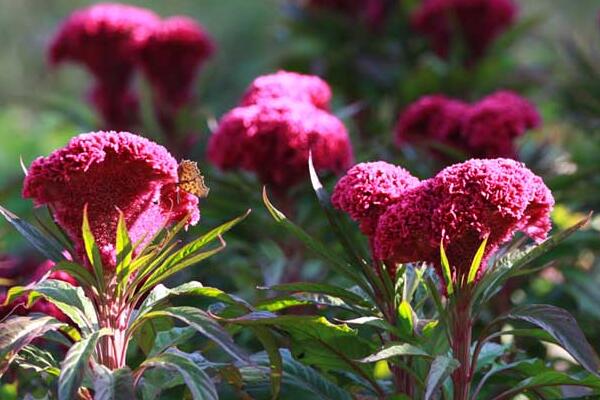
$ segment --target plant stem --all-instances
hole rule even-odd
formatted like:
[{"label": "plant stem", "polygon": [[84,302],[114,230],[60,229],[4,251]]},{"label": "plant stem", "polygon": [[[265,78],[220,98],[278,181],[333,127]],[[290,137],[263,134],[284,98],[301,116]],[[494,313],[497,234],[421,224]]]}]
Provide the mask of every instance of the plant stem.
[{"label": "plant stem", "polygon": [[468,400],[472,378],[471,363],[471,354],[470,350],[472,337],[473,319],[470,310],[470,304],[468,292],[464,293],[458,292],[456,297],[456,301],[453,305],[453,309],[451,313],[451,345],[454,357],[459,361],[460,365],[454,372],[452,376],[454,387],[454,400]]}]

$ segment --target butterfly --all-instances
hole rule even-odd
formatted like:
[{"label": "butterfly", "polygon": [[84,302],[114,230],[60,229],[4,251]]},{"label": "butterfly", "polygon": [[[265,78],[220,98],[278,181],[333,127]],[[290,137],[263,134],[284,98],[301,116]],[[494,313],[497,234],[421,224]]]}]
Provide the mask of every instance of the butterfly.
[{"label": "butterfly", "polygon": [[204,181],[204,178],[196,162],[188,160],[182,160],[178,167],[178,184],[179,188],[186,192],[196,196],[200,198],[204,198],[208,196],[209,190]]}]

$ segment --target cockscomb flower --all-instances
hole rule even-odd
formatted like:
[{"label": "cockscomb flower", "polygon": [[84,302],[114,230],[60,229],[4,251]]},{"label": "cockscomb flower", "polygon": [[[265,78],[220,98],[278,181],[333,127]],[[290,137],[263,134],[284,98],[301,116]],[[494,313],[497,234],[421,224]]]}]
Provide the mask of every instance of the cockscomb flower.
[{"label": "cockscomb flower", "polygon": [[255,79],[245,93],[241,102],[242,106],[252,105],[260,102],[280,98],[287,98],[293,100],[309,103],[321,109],[328,110],[332,95],[330,87],[326,82],[317,76],[285,71],[278,71],[277,73],[265,75],[259,77]]},{"label": "cockscomb flower", "polygon": [[[92,73],[96,80],[96,87],[91,96],[95,104],[103,99],[123,99],[129,96],[128,89],[134,70],[138,50],[149,30],[161,20],[152,11],[137,7],[115,3],[100,3],[73,12],[62,24],[53,38],[49,48],[48,57],[51,65],[69,61],[83,65]],[[122,123],[121,113],[108,112],[105,100],[100,110],[106,125],[111,128],[127,128]],[[137,109],[129,109],[130,119],[137,120]],[[129,101],[129,105],[135,104]]]},{"label": "cockscomb flower", "polygon": [[467,112],[469,105],[461,101],[449,98],[442,95],[429,95],[420,98],[415,102],[411,104],[401,113],[396,126],[395,133],[395,142],[400,146],[407,142],[413,142],[417,143],[422,142],[435,141],[450,146],[461,147],[461,141],[460,139],[462,122]]},{"label": "cockscomb flower", "polygon": [[119,212],[123,213],[127,227],[133,243],[141,239],[148,240],[163,226],[189,217],[189,223],[195,224],[199,218],[198,201],[196,197],[178,189],[177,163],[165,148],[139,136],[130,133],[113,131],[82,134],[73,138],[66,147],[56,150],[47,157],[40,157],[32,163],[24,182],[23,197],[33,199],[35,206],[48,205],[56,221],[65,231],[75,245],[77,261],[84,262],[85,254],[81,229],[84,207],[87,206],[91,230],[98,244],[105,266],[110,269],[115,264],[115,251],[114,247]]},{"label": "cockscomb flower", "polygon": [[208,158],[215,165],[222,169],[242,169],[256,173],[261,181],[279,191],[283,191],[308,177],[307,163],[310,149],[316,170],[327,170],[339,173],[348,168],[352,162],[352,150],[347,132],[342,122],[334,116],[309,104],[287,99],[273,99],[248,106],[235,108],[222,117],[218,129],[212,136],[208,145]]},{"label": "cockscomb flower", "polygon": [[468,60],[472,61],[481,57],[496,38],[510,26],[516,17],[517,9],[512,0],[423,0],[421,5],[412,16],[412,24],[417,31],[428,37],[436,53],[440,56],[446,58],[451,52],[450,48],[454,40],[461,40],[468,51]]},{"label": "cockscomb flower", "polygon": [[528,130],[538,127],[541,122],[540,117],[534,105],[515,93],[508,91],[499,91],[486,97],[477,103],[470,107],[463,124],[462,131],[466,146],[472,156],[485,158],[496,157],[505,157],[516,158],[516,151],[514,147],[514,140],[521,136]]},{"label": "cockscomb flower", "polygon": [[100,85],[95,86],[91,91],[89,95],[89,101],[101,115],[106,124],[116,129],[134,126],[138,122],[139,116],[138,117],[139,103],[137,95],[128,88],[124,88],[116,90],[108,86]]},{"label": "cockscomb flower", "polygon": [[453,276],[457,279],[467,274],[472,259],[483,240],[488,238],[482,264],[483,266],[500,246],[510,240],[517,231],[523,232],[538,242],[544,240],[551,227],[550,212],[554,203],[552,195],[542,180],[521,163],[508,159],[474,159],[448,167],[432,178],[409,190],[380,217],[375,239],[377,257],[393,262],[404,262],[423,261],[432,262],[439,269],[439,244],[443,243],[453,271]]},{"label": "cockscomb flower", "polygon": [[115,3],[99,3],[86,8],[74,11],[62,24],[53,39],[49,51],[49,59],[52,64],[68,61],[79,63],[87,67],[94,76],[99,80],[110,86],[122,87],[127,84],[133,72],[137,51],[149,29],[159,22],[159,17],[151,11],[143,8]]},{"label": "cockscomb flower", "polygon": [[189,17],[175,16],[163,20],[160,24],[155,26],[145,39],[139,54],[139,63],[161,102],[165,103],[176,109],[181,107],[190,99],[192,85],[202,64],[215,52],[215,45],[203,27]]},{"label": "cockscomb flower", "polygon": [[348,170],[345,176],[340,179],[334,189],[331,199],[333,206],[347,213],[351,218],[359,223],[361,231],[366,235],[370,236],[374,234],[379,216],[392,204],[402,197],[404,190],[419,184],[419,180],[403,168],[381,161],[357,164]]}]

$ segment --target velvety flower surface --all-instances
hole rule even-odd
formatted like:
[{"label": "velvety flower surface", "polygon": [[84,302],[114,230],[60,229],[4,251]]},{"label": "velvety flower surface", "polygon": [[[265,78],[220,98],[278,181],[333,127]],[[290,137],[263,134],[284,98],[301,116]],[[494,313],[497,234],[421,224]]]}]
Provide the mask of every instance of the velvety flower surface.
[{"label": "velvety flower surface", "polygon": [[514,92],[506,91],[499,91],[486,97],[471,107],[467,114],[462,128],[462,132],[467,148],[472,156],[485,158],[496,157],[505,157],[516,158],[516,151],[514,147],[514,140],[521,136],[528,130],[538,127],[541,122],[540,117],[535,106]]},{"label": "velvety flower surface", "polygon": [[526,99],[511,91],[501,90],[487,96],[475,103],[470,104],[440,95],[427,95],[409,105],[400,115],[396,126],[395,139],[397,145],[402,147],[405,143],[426,144],[433,154],[444,160],[448,158],[434,145],[442,145],[471,157],[490,158],[517,158],[515,141],[529,130],[538,127],[542,122],[535,106]]},{"label": "velvety flower surface", "polygon": [[484,263],[503,244],[510,240],[515,232],[522,231],[536,241],[544,240],[551,227],[550,212],[554,203],[552,195],[542,180],[521,163],[508,159],[475,159],[445,168],[434,177],[409,190],[380,217],[375,238],[376,255],[383,259],[399,262],[426,261],[439,265],[439,245],[442,239],[455,276],[466,274],[477,249],[485,237],[489,237],[484,257]]},{"label": "velvety flower surface", "polygon": [[115,87],[122,87],[126,85],[132,74],[138,49],[148,29],[158,23],[159,17],[152,11],[137,7],[115,3],[100,3],[75,11],[65,20],[52,40],[49,50],[49,59],[51,63],[70,61],[85,65],[94,75],[106,85]]},{"label": "velvety flower surface", "polygon": [[198,23],[188,17],[177,16],[166,19],[154,28],[146,38],[140,50],[139,61],[141,66],[156,92],[160,100],[176,108],[182,106],[189,100],[192,86],[200,67],[215,51],[215,46],[208,34]]},{"label": "velvety flower surface", "polygon": [[242,106],[252,105],[260,102],[280,98],[286,98],[312,104],[317,107],[325,110],[329,110],[329,105],[332,95],[330,87],[325,81],[318,77],[313,75],[307,75],[294,72],[278,71],[277,73],[265,75],[259,77],[255,79],[245,93],[241,102]]},{"label": "velvety flower surface", "polygon": [[352,149],[346,129],[339,119],[327,112],[305,103],[282,98],[262,101],[253,105],[235,108],[222,117],[218,129],[212,136],[208,145],[208,157],[212,163],[223,169],[237,168],[255,172],[263,183],[267,184],[278,190],[283,190],[292,186],[308,176],[307,163],[310,149],[312,151],[315,168],[340,173],[352,164]]},{"label": "velvety flower surface", "polygon": [[331,199],[333,206],[347,213],[351,218],[359,223],[361,231],[368,236],[374,234],[379,216],[384,212],[389,205],[397,201],[406,189],[418,185],[420,181],[403,168],[381,161],[357,164],[348,170],[345,176],[340,179],[334,189]]},{"label": "velvety flower surface", "polygon": [[461,101],[449,98],[442,95],[429,95],[423,97],[411,104],[401,113],[396,126],[396,144],[401,145],[406,142],[413,142],[436,141],[446,145],[455,146],[460,146],[461,142],[461,130],[462,122],[467,112],[469,105]]},{"label": "velvety flower surface", "polygon": [[114,247],[119,210],[123,213],[133,243],[144,237],[148,239],[163,226],[190,216],[190,223],[195,224],[199,218],[197,197],[178,190],[177,162],[165,148],[137,135],[124,132],[94,132],[74,137],[66,147],[56,150],[47,157],[40,157],[32,163],[24,184],[23,197],[33,199],[35,206],[48,205],[56,221],[65,231],[74,243],[76,252],[80,262],[85,259],[81,228],[84,206],[87,205],[91,229],[97,242],[106,267],[111,268],[115,262],[115,251]]},{"label": "velvety flower surface", "polygon": [[495,39],[512,24],[518,11],[512,0],[423,0],[421,5],[412,16],[412,23],[415,29],[429,38],[436,53],[442,57],[449,57],[453,40],[461,39],[468,50],[468,56],[471,61],[482,56]]},{"label": "velvety flower surface", "polygon": [[100,85],[95,86],[91,91],[89,97],[89,101],[94,107],[99,112],[106,124],[116,129],[122,129],[133,126],[139,122],[139,102],[136,94],[127,88],[121,88],[116,90],[109,86]]}]

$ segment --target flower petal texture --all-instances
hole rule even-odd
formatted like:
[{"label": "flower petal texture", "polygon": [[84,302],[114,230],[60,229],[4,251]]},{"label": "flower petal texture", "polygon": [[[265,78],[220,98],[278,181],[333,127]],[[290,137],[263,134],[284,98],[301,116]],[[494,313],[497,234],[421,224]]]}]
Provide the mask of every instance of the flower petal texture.
[{"label": "flower petal texture", "polygon": [[99,247],[105,266],[109,268],[114,267],[116,230],[120,211],[124,214],[126,224],[133,243],[143,238],[147,241],[164,226],[173,223],[189,216],[189,223],[194,224],[199,220],[198,199],[178,189],[177,162],[165,148],[137,135],[125,132],[100,132],[77,135],[65,147],[55,151],[47,157],[40,157],[32,163],[24,184],[23,197],[33,199],[35,206],[48,205],[57,223],[62,227],[73,242],[79,263],[86,259],[81,230],[84,205],[88,207],[89,220],[92,232]]}]

